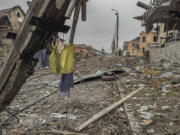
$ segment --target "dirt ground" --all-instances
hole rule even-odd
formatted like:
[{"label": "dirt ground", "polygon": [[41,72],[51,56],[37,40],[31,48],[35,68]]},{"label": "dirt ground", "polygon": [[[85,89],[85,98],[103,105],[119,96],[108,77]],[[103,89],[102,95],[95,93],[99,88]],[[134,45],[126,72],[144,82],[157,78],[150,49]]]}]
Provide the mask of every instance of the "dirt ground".
[{"label": "dirt ground", "polygon": [[[54,131],[65,131],[76,132],[75,129],[77,127],[90,117],[127,95],[131,92],[141,87],[145,88],[122,105],[95,122],[91,124],[80,133],[91,135],[168,135],[180,135],[180,82],[173,83],[172,81],[180,77],[178,65],[173,65],[168,68],[160,67],[154,67],[140,59],[134,58],[126,58],[111,56],[101,57],[97,57],[83,58],[76,61],[75,76],[80,76],[98,72],[99,71],[113,69],[124,69],[126,72],[119,74],[114,74],[114,81],[103,81],[99,79],[81,83],[74,86],[71,90],[70,94],[68,115],[66,115],[68,103],[67,96],[62,96],[58,94],[58,83],[60,80],[60,75],[55,75],[51,73],[50,69],[45,69],[37,70],[26,82],[21,89],[21,90],[12,103],[7,109],[12,113],[14,113],[31,104],[45,96],[55,91],[55,93],[27,109],[17,115],[17,118],[11,118],[2,128],[3,135],[41,135],[58,134]],[[1,123],[11,115],[5,111],[0,114],[0,121]]]}]

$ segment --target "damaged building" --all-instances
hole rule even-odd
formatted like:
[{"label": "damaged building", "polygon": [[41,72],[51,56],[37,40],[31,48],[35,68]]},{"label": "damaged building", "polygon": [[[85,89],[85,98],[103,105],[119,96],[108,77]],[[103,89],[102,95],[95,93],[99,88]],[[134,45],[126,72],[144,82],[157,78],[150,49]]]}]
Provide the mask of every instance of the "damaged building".
[{"label": "damaged building", "polygon": [[124,54],[122,55],[127,56],[127,55],[131,56],[144,56],[147,51],[149,51],[150,46],[158,46],[159,44],[157,37],[158,39],[158,37],[156,33],[157,32],[152,32],[148,33],[144,32],[141,32],[139,36],[139,37],[136,38],[130,41],[125,42],[123,46],[125,47],[123,47],[124,49]]},{"label": "damaged building", "polygon": [[[16,34],[16,30],[5,33],[4,39],[12,39],[13,44],[7,60],[4,64],[0,77],[0,135],[48,135],[52,134],[75,135],[180,135],[180,70],[179,66],[173,65],[168,68],[161,66],[155,66],[148,63],[141,57],[124,57],[113,55],[106,55],[103,48],[101,52],[85,44],[80,44],[74,43],[74,38],[78,21],[81,14],[82,20],[86,21],[86,8],[87,0],[33,0],[22,24],[16,20],[20,25],[15,42],[13,38]],[[149,32],[142,32],[134,40],[124,42],[124,54],[131,56],[143,56],[149,51],[151,56],[151,49],[154,48],[154,56],[161,58],[164,52],[158,52],[160,48],[178,52],[176,45],[172,45],[173,42],[178,44],[178,40],[166,39],[166,24],[160,23]],[[56,64],[63,61],[71,68],[69,73],[55,73],[52,69],[45,66],[39,69],[35,68],[37,60],[33,57],[36,53],[47,48],[49,44],[53,46],[52,54]],[[66,46],[63,39],[56,38],[57,33],[66,34],[70,30],[70,38]],[[65,21],[71,17],[74,10],[73,20],[72,24],[66,25]],[[168,34],[172,36],[172,32],[176,33],[178,30],[168,30]],[[140,5],[148,10],[148,5],[139,2]],[[62,85],[73,88],[64,91]],[[56,60],[59,56],[67,56],[65,58]],[[173,49],[169,49],[168,42]],[[138,18],[143,19],[143,15]],[[57,46],[53,45],[57,41]],[[171,53],[177,55],[180,53]],[[60,67],[57,64],[55,68]],[[70,54],[69,56],[64,54]],[[69,67],[63,68],[68,69]],[[58,53],[58,55],[53,54]]]},{"label": "damaged building", "polygon": [[[149,58],[151,63],[160,63],[161,60],[177,62],[178,63],[180,55],[179,53],[180,35],[180,11],[179,9],[180,5],[180,1],[178,0],[151,0],[149,4],[144,3],[140,1],[137,2],[137,6],[142,8],[146,11],[141,15],[135,17],[133,18],[141,22],[142,26],[145,27],[146,32],[142,32],[147,36],[144,36],[144,39],[151,35],[150,37],[151,41],[150,40],[146,40],[147,43],[143,43],[139,42],[139,48],[135,47],[134,46],[134,42],[138,42],[133,40],[128,42],[130,47],[126,47],[127,50],[123,51],[129,52],[130,56],[142,56],[144,55],[144,51],[148,51]],[[141,33],[140,35],[140,42],[141,40]],[[126,45],[128,44],[124,44],[124,46]],[[140,51],[137,50],[140,49]],[[165,56],[168,55],[168,57]],[[165,51],[162,50],[167,50]]]},{"label": "damaged building", "polygon": [[0,10],[0,57],[1,61],[6,55],[7,57],[7,52],[8,52],[11,46],[12,45],[18,31],[25,16],[25,13],[20,6],[14,6],[14,7],[7,9]]}]

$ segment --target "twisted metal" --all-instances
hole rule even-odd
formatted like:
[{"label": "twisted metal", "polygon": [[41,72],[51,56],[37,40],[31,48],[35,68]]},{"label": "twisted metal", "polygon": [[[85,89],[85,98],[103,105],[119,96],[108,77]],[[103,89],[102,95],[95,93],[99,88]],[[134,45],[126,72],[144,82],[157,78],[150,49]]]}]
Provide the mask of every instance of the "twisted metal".
[{"label": "twisted metal", "polygon": [[142,25],[145,25],[147,21],[148,21],[151,16],[156,10],[157,9],[163,5],[164,3],[169,2],[171,1],[169,0],[151,0],[147,11],[145,12],[144,17],[142,23]]}]

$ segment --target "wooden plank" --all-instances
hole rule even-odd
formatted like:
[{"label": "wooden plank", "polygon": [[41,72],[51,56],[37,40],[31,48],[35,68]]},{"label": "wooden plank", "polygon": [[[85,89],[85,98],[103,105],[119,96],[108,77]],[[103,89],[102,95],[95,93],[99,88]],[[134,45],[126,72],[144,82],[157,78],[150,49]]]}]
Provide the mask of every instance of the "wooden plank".
[{"label": "wooden plank", "polygon": [[140,91],[144,89],[142,88],[144,87],[140,88],[132,92],[122,99],[114,103],[108,107],[104,109],[90,118],[78,127],[75,129],[75,130],[79,132],[81,131],[89,125],[102,117],[113,110],[114,109],[118,107],[118,106],[122,104],[130,98],[136,94]]},{"label": "wooden plank", "polygon": [[[129,121],[129,124],[132,132],[130,133],[133,135],[137,135],[141,133],[140,130],[141,132],[141,128],[139,120],[135,117],[134,116],[134,111],[132,105],[132,103],[131,102],[127,103],[129,102],[124,102],[124,112],[126,113],[128,121]],[[118,79],[117,83],[120,94],[120,97],[123,98],[125,97],[125,94],[123,94],[127,91],[126,90],[125,88],[121,86],[120,82]]]},{"label": "wooden plank", "polygon": [[[3,108],[10,104],[11,102],[17,94],[23,84],[29,76],[28,71],[28,69],[31,65],[32,58],[37,51],[46,46],[45,41],[53,32],[53,31],[35,26],[30,25],[29,23],[31,20],[32,16],[35,16],[41,18],[50,19],[59,22],[63,22],[64,24],[65,17],[64,19],[64,15],[68,6],[69,2],[68,0],[64,1],[65,0],[59,0],[58,3],[59,4],[65,5],[60,7],[63,9],[56,9],[55,0],[38,0],[33,2],[31,6],[31,7],[28,11],[24,21],[23,22],[19,31],[12,49],[11,50],[9,54],[7,62],[4,65],[2,70],[0,74],[0,82],[1,80],[0,87],[0,113],[3,109]],[[39,34],[32,33],[32,31],[36,32],[37,30]]]},{"label": "wooden plank", "polygon": [[89,134],[82,133],[78,133],[66,131],[62,131],[53,129],[54,130],[48,131],[41,131],[36,133],[39,134],[37,133],[51,134],[56,134],[69,135],[87,135]]}]

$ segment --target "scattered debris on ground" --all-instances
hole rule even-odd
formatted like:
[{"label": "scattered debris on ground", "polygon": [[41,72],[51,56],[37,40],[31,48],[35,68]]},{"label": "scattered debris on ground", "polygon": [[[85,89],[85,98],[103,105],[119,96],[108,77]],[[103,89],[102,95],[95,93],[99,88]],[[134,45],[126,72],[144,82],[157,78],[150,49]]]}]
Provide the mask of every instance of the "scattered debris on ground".
[{"label": "scattered debris on ground", "polygon": [[[76,60],[75,77],[80,77],[84,75],[93,74],[104,71],[118,70],[122,70],[125,72],[113,74],[107,74],[101,78],[92,79],[87,81],[83,81],[78,84],[71,90],[69,104],[69,110],[67,115],[67,103],[68,105],[67,97],[61,96],[58,93],[57,83],[60,79],[60,75],[55,75],[51,73],[49,69],[42,69],[38,70],[28,79],[15,99],[7,109],[10,113],[15,113],[23,108],[48,95],[55,91],[55,93],[27,109],[17,115],[17,118],[13,117],[8,121],[7,121],[3,127],[3,135],[20,135],[25,134],[29,135],[36,134],[41,134],[45,135],[54,134],[78,134],[75,129],[85,122],[91,117],[126,96],[130,93],[144,86],[144,89],[136,94],[124,103],[89,125],[80,132],[79,135],[114,135],[151,134],[163,135],[176,134],[178,135],[180,131],[180,91],[179,79],[180,75],[176,72],[172,72],[162,67],[153,67],[146,63],[142,64],[137,58],[125,58],[113,56],[107,56],[102,59],[98,56],[94,57],[84,58]],[[0,122],[2,122],[12,115],[4,111],[4,112],[0,114]]]}]

